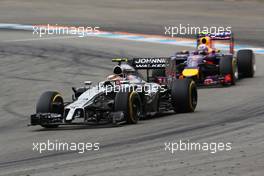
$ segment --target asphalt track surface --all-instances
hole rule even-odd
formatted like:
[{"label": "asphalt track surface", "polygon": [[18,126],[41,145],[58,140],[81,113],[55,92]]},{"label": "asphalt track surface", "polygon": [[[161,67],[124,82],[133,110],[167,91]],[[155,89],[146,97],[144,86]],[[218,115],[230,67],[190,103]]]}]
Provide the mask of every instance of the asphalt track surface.
[{"label": "asphalt track surface", "polygon": [[[262,176],[264,172],[264,152],[263,130],[264,104],[264,73],[263,69],[264,65],[263,55],[257,55],[257,71],[255,79],[245,79],[238,82],[235,87],[221,88],[199,89],[199,101],[196,113],[186,114],[168,114],[164,116],[142,121],[135,125],[127,125],[115,128],[102,126],[98,127],[62,127],[52,130],[46,130],[39,127],[27,127],[29,116],[34,111],[36,101],[42,92],[48,90],[58,90],[67,100],[71,99],[71,87],[80,85],[84,80],[101,81],[106,75],[111,73],[112,65],[111,58],[124,56],[131,57],[167,56],[176,51],[187,48],[166,45],[91,37],[85,38],[62,36],[50,36],[40,39],[30,32],[16,31],[0,31],[0,141],[0,175],[97,175],[114,176],[119,175],[123,176],[138,175],[180,175],[207,176],[217,175],[222,176],[229,175]],[[32,142],[43,142],[49,140],[67,142],[100,142],[100,151],[88,151],[83,154],[65,151],[47,152],[40,154],[32,149]],[[189,140],[195,142],[232,142],[232,151],[220,151],[214,154],[203,151],[179,151],[172,154],[164,150],[164,142],[177,142],[181,140]],[[25,12],[20,12],[18,7],[17,14],[21,14],[16,23],[34,23],[33,18],[29,19]],[[40,10],[48,20],[54,20],[52,16],[60,16],[54,12],[48,17],[48,13]],[[236,25],[242,23],[240,18],[233,21]],[[14,1],[10,1],[10,8],[13,8]],[[252,6],[262,6],[256,4],[252,2]],[[117,8],[122,9],[122,3]],[[60,18],[68,23],[67,19]],[[11,12],[9,18],[13,17]],[[227,4],[232,2],[222,2]],[[185,18],[191,22],[190,18]]]},{"label": "asphalt track surface", "polygon": [[118,0],[91,0],[87,1],[83,0],[44,0],[1,0],[0,13],[0,23],[7,23],[32,24],[51,24],[85,26],[99,26],[102,30],[109,31],[120,31],[140,33],[162,35],[165,33],[164,26],[178,26],[181,24],[185,26],[189,25],[194,27],[213,26],[222,26],[224,27],[231,26],[236,36],[237,41],[247,44],[250,43],[258,45],[263,45],[264,36],[263,31],[264,26],[263,19],[263,13],[264,5],[263,0],[183,0]]}]

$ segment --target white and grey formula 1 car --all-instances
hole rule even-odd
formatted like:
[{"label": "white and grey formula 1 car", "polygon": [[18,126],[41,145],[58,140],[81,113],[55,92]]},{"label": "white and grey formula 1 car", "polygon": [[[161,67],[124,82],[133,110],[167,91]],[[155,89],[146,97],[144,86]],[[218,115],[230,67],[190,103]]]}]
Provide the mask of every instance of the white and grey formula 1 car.
[{"label": "white and grey formula 1 car", "polygon": [[[55,91],[48,91],[43,93],[38,100],[36,107],[36,114],[31,115],[30,121],[30,125],[40,125],[46,128],[58,127],[60,125],[96,124],[111,123],[117,125],[125,123],[132,124],[137,123],[139,119],[154,115],[161,112],[174,110],[176,112],[194,112],[197,102],[197,91],[195,82],[188,79],[178,80],[173,72],[176,72],[172,64],[175,62],[170,62],[170,58],[135,58],[131,60],[125,59],[112,59],[119,64],[113,68],[113,74],[108,76],[107,80],[100,82],[92,87],[92,83],[88,81],[85,82],[85,87],[73,88],[73,98],[72,102],[65,103],[61,94]],[[150,76],[149,72],[160,68],[166,68],[168,74],[164,77],[156,77]],[[141,74],[142,69],[146,74],[146,80]]]}]

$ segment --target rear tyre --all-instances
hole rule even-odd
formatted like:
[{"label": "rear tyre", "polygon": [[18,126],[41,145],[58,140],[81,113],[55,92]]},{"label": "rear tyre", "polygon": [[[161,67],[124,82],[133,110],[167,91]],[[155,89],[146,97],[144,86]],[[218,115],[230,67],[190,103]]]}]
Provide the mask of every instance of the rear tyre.
[{"label": "rear tyre", "polygon": [[235,85],[236,81],[236,78],[235,73],[237,73],[236,70],[236,68],[233,61],[233,56],[231,55],[227,55],[223,56],[220,60],[219,67],[220,75],[224,76],[229,75],[230,75],[231,79],[231,85]]},{"label": "rear tyre", "polygon": [[[51,91],[46,91],[48,92],[44,92],[40,97],[37,103],[36,110],[37,113],[52,113],[61,114],[61,116],[63,116],[64,110],[64,104],[62,96],[57,92]],[[52,125],[46,124],[48,125],[41,125],[42,127],[47,128],[55,128],[59,126],[57,125]]]},{"label": "rear tyre", "polygon": [[194,112],[197,105],[198,96],[197,95],[197,89],[196,85],[194,81],[190,79],[180,79],[182,80],[177,79],[172,82],[171,97],[171,102],[175,112],[179,113],[183,113]]},{"label": "rear tyre", "polygon": [[237,53],[237,61],[239,76],[239,78],[248,77],[254,77],[256,67],[255,63],[255,59],[253,51],[248,49],[244,49],[246,50],[239,50]]},{"label": "rear tyre", "polygon": [[127,123],[130,124],[136,124],[138,121],[142,113],[142,105],[140,97],[137,92],[118,92],[115,97],[114,111],[116,112],[121,111],[123,112]]}]

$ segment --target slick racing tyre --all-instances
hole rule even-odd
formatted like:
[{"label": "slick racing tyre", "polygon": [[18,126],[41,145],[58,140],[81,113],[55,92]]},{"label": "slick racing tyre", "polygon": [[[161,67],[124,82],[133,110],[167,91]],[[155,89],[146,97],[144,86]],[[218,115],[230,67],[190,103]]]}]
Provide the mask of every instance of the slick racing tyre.
[{"label": "slick racing tyre", "polygon": [[136,124],[138,121],[142,113],[142,106],[140,97],[137,92],[133,91],[134,92],[118,92],[115,97],[115,99],[114,108],[115,112],[122,111],[124,114],[125,119],[128,124]]},{"label": "slick racing tyre", "polygon": [[[52,113],[61,114],[63,117],[64,109],[64,104],[62,96],[57,92],[51,91],[46,91],[48,92],[44,92],[40,97],[37,103],[36,110],[37,113]],[[50,124],[51,125],[46,124],[48,125],[42,125],[42,127],[47,128],[54,128],[58,127],[58,125],[54,125]]]},{"label": "slick racing tyre", "polygon": [[179,113],[183,113],[194,112],[197,104],[198,97],[197,92],[197,88],[195,82],[191,79],[177,79],[172,82],[171,93],[171,102],[175,112]]},{"label": "slick racing tyre", "polygon": [[[220,59],[219,68],[220,75],[225,76],[229,75],[231,79],[230,83],[232,84],[230,85],[235,85],[236,81],[236,78],[239,76],[236,76],[237,72],[236,67],[233,60],[233,56],[231,55],[225,55]],[[227,83],[223,83],[224,85]]]},{"label": "slick racing tyre", "polygon": [[245,50],[239,50],[237,53],[237,64],[238,68],[239,78],[248,77],[254,77],[255,71],[256,70],[255,59],[253,51],[248,49],[243,49]]}]

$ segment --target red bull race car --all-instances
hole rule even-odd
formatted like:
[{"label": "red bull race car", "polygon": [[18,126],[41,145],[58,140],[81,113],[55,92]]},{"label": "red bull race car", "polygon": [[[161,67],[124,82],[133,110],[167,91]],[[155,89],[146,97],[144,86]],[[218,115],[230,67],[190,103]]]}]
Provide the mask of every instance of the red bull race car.
[{"label": "red bull race car", "polygon": [[[197,85],[215,85],[219,84],[224,85],[235,85],[237,79],[248,77],[253,77],[256,69],[255,59],[253,51],[248,49],[244,49],[238,50],[235,55],[234,48],[234,38],[233,33],[229,32],[225,32],[221,33],[212,34],[208,33],[202,33],[197,35],[197,46],[195,51],[184,51],[178,52],[172,57],[176,61],[177,69],[177,78],[191,78],[196,81]],[[228,41],[229,47],[228,52],[223,52],[215,48],[215,42],[220,42],[219,44],[224,41]]]}]

